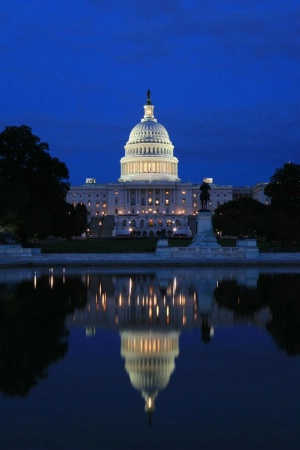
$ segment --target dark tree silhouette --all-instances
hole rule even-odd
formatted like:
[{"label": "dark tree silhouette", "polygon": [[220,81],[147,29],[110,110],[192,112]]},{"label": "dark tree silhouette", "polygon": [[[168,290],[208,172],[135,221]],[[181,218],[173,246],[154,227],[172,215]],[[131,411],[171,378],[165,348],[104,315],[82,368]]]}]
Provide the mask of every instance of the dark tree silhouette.
[{"label": "dark tree silhouette", "polygon": [[276,169],[276,170],[265,190],[265,194],[271,198],[270,213],[268,223],[268,235],[269,240],[277,240],[284,244],[289,244],[293,242],[300,242],[300,236],[299,232],[300,226],[300,165],[293,163],[287,163],[282,166],[284,167]]},{"label": "dark tree silhouette", "polygon": [[300,216],[300,165],[290,162],[283,165],[283,167],[276,170],[265,189],[265,194],[271,198],[271,209],[278,211],[285,211],[289,217]]},{"label": "dark tree silhouette", "polygon": [[236,236],[244,234],[245,235],[254,235],[265,236],[267,231],[267,227],[268,207],[253,199],[248,197],[244,197],[237,200],[230,201],[218,207],[215,211],[213,218],[213,224],[215,228],[223,231],[223,234]]},{"label": "dark tree silhouette", "polygon": [[69,188],[68,177],[68,170],[65,164],[49,155],[49,147],[47,143],[40,142],[39,138],[32,134],[32,130],[27,126],[23,125],[19,127],[14,126],[6,127],[0,135],[0,226],[5,226],[17,232],[24,241],[37,235],[43,237],[50,235],[60,235],[63,231],[66,208],[65,196]]}]

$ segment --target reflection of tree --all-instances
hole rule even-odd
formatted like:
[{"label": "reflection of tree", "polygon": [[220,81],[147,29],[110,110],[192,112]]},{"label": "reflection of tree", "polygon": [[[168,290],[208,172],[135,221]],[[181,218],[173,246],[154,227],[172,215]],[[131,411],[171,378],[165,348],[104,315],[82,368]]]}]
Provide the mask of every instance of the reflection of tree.
[{"label": "reflection of tree", "polygon": [[218,283],[218,287],[215,289],[214,296],[216,301],[219,305],[236,313],[242,316],[246,316],[251,315],[263,308],[265,304],[262,293],[256,288],[251,288],[244,286],[238,284],[236,280],[225,280]]},{"label": "reflection of tree", "polygon": [[250,316],[267,305],[271,312],[272,319],[268,323],[266,328],[272,336],[278,347],[283,349],[290,355],[300,354],[300,304],[299,300],[300,282],[300,278],[299,274],[262,274],[259,278],[257,288],[248,288],[238,285],[235,280],[226,280],[219,283],[217,288],[214,293],[216,301],[219,305],[236,313],[242,316]]},{"label": "reflection of tree", "polygon": [[300,354],[300,304],[299,300],[300,282],[299,274],[282,274],[280,275],[262,275],[260,278],[260,287],[264,294],[265,298],[269,305],[272,315],[272,319],[267,325],[267,329],[270,333],[280,349],[283,349],[290,355]]},{"label": "reflection of tree", "polygon": [[32,387],[38,383],[39,379],[46,378],[48,365],[64,357],[68,347],[68,331],[65,326],[65,318],[67,314],[73,311],[75,307],[83,307],[86,303],[86,289],[79,279],[67,279],[64,284],[61,279],[56,279],[52,289],[50,289],[48,277],[41,277],[35,290],[32,282],[24,282],[9,289],[0,284],[0,390],[6,395],[15,396],[13,395],[26,396]]}]

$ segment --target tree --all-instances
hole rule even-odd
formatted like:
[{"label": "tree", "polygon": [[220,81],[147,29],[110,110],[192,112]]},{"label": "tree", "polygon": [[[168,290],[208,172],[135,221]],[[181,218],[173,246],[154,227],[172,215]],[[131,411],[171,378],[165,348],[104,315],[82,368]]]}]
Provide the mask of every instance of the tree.
[{"label": "tree", "polygon": [[32,134],[32,130],[27,126],[23,125],[19,127],[13,126],[6,127],[0,135],[0,188],[1,192],[0,201],[0,226],[12,228],[24,241],[35,236],[44,237],[51,235],[58,235],[62,234],[67,205],[65,196],[69,188],[68,180],[69,176],[68,170],[65,164],[56,158],[49,155],[49,147],[47,143],[41,142],[39,138]]},{"label": "tree", "polygon": [[285,211],[288,216],[293,217],[298,217],[300,214],[300,165],[293,163],[287,163],[282,166],[284,167],[276,169],[276,170],[265,189],[265,195],[271,198],[271,210]]},{"label": "tree", "polygon": [[287,163],[282,166],[284,167],[276,169],[276,170],[265,190],[265,195],[271,198],[268,232],[268,238],[271,240],[277,240],[283,244],[299,241],[300,237],[299,233],[300,223],[300,165],[293,163]]},{"label": "tree", "polygon": [[84,203],[79,203],[75,206],[71,204],[68,204],[67,210],[65,230],[65,236],[67,237],[74,236],[78,236],[82,234],[82,233],[86,231],[88,214],[89,214],[86,207]]},{"label": "tree", "polygon": [[214,228],[222,230],[223,234],[236,236],[241,234],[248,235],[256,234],[257,235],[264,236],[266,232],[266,220],[268,207],[253,199],[248,197],[244,197],[237,200],[230,201],[218,207],[215,212],[213,219]]}]

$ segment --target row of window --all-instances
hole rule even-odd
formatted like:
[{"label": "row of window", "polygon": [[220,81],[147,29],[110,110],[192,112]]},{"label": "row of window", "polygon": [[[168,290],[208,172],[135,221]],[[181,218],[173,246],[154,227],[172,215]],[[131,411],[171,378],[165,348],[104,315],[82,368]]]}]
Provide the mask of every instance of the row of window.
[{"label": "row of window", "polygon": [[[102,195],[105,199],[106,195],[107,194],[97,194],[93,193],[92,195],[90,194],[87,195],[88,199],[89,198],[92,196],[100,197],[98,196]],[[86,194],[78,193],[73,193],[72,196],[75,197],[77,196],[81,198],[86,196]]]},{"label": "row of window", "polygon": [[126,154],[128,155],[147,154],[159,154],[172,156],[173,153],[171,149],[156,148],[154,147],[151,149],[149,146],[148,149],[145,147],[143,148],[145,149],[141,148],[128,149]]},{"label": "row of window", "polygon": [[148,219],[150,220],[146,221],[144,219],[138,220],[140,221],[134,220],[135,219],[129,220],[123,219],[121,224],[123,228],[128,226],[133,228],[134,227],[138,227],[142,228],[146,226],[151,227],[164,227],[162,226],[170,227],[174,226],[179,227],[187,224],[183,224],[180,220],[176,219],[175,221],[168,219],[164,222],[161,218],[156,222],[152,219]]}]

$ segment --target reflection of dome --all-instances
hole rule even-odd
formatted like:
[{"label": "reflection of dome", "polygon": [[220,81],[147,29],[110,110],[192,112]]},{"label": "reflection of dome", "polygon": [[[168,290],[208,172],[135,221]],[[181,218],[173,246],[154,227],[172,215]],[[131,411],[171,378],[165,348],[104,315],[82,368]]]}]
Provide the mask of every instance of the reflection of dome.
[{"label": "reflection of dome", "polygon": [[181,181],[178,177],[178,159],[172,155],[174,147],[164,126],[157,122],[154,116],[154,106],[152,105],[149,91],[147,103],[144,107],[144,116],[140,123],[133,128],[130,134],[129,139],[125,146],[125,156],[121,160],[121,176],[118,181]]},{"label": "reflection of dome", "polygon": [[129,375],[131,383],[137,390],[141,391],[146,403],[144,409],[148,412],[154,411],[154,400],[160,390],[164,389],[167,385],[171,375],[175,368],[175,358],[179,353],[179,332],[175,331],[158,332],[149,330],[151,331],[125,331],[121,332],[121,356],[125,358],[125,368]]}]

